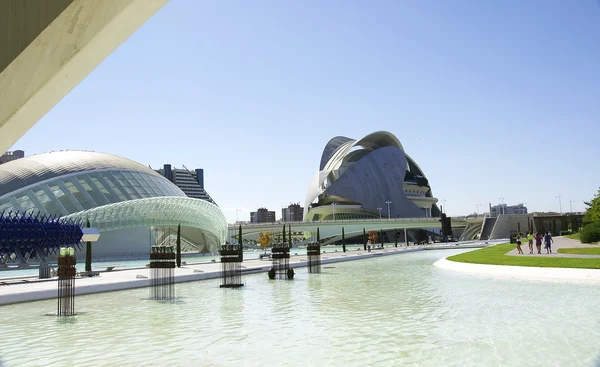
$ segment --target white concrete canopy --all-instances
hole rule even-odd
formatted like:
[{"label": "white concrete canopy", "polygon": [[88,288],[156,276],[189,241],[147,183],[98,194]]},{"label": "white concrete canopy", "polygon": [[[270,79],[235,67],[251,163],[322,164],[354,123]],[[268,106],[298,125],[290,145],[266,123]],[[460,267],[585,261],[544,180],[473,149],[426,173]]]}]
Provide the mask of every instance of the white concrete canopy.
[{"label": "white concrete canopy", "polygon": [[[0,154],[6,151],[111,53],[164,5],[169,0],[72,0],[40,34],[0,72]],[[9,41],[18,40],[29,27],[27,20],[19,19],[12,12],[29,16],[28,12],[40,14],[55,4],[49,1],[23,2],[15,0],[9,0],[1,5],[6,13],[0,15],[0,19]],[[0,52],[9,53],[15,48],[8,47]]]}]

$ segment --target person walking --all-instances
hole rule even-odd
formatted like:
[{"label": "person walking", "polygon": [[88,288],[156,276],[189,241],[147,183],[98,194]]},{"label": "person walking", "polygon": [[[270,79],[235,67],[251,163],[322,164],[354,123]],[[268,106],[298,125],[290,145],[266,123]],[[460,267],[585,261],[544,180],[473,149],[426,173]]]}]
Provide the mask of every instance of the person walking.
[{"label": "person walking", "polygon": [[553,239],[550,232],[547,232],[547,233],[544,238],[545,243],[545,247],[547,251],[548,254],[552,253],[551,246],[552,241],[553,243]]},{"label": "person walking", "polygon": [[521,248],[523,234],[520,231],[517,235],[516,239],[518,254],[524,254]]},{"label": "person walking", "polygon": [[537,253],[540,254],[541,254],[541,246],[543,238],[542,234],[538,232],[536,232],[535,238]]},{"label": "person walking", "polygon": [[528,253],[533,254],[533,242],[534,238],[533,233],[534,232],[530,231],[527,237],[528,241],[528,245],[530,252]]}]

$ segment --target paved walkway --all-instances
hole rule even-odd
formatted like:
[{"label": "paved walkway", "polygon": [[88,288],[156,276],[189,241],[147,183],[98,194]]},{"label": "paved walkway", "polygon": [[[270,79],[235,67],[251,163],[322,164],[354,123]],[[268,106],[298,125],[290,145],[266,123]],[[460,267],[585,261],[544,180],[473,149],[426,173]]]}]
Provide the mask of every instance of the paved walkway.
[{"label": "paved walkway", "polygon": [[[115,270],[108,272],[101,272],[99,276],[91,277],[76,278],[76,294],[79,295],[145,287],[149,286],[150,269],[146,267],[123,270]],[[0,305],[47,299],[57,298],[57,278],[41,281],[33,276],[25,280],[0,278]],[[412,252],[429,249],[483,247],[488,244],[466,243],[465,244],[445,246],[444,245],[414,246],[387,247],[382,250],[374,250],[370,253],[362,250],[355,250],[344,253],[339,249],[323,248],[324,252],[321,257],[321,264],[325,264]],[[221,267],[219,262],[213,263],[189,264],[175,269],[175,283],[190,281],[219,278]],[[272,266],[272,261],[253,259],[244,261],[242,270],[243,274],[262,272],[267,272]],[[289,263],[291,268],[307,266],[307,255],[294,255],[294,250],[292,249]]]},{"label": "paved walkway", "polygon": [[564,237],[555,237],[552,246],[552,254],[547,254],[544,248],[544,244],[542,244],[541,254],[537,254],[537,250],[534,243],[534,255],[529,254],[529,250],[528,243],[524,243],[521,247],[524,253],[523,255],[518,254],[516,247],[505,255],[511,256],[522,256],[541,257],[539,256],[548,257],[559,257],[582,258],[600,258],[600,255],[592,255],[570,254],[564,254],[556,252],[560,248],[587,248],[591,247],[598,248],[598,245],[590,245],[582,244],[579,240],[575,240]]}]

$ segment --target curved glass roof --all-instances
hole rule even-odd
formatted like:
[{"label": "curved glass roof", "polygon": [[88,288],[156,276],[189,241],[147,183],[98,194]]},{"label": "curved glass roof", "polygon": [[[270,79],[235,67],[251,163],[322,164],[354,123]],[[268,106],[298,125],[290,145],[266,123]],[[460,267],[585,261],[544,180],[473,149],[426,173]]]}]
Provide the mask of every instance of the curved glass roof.
[{"label": "curved glass roof", "polygon": [[26,212],[38,211],[46,215],[67,215],[93,208],[124,201],[153,197],[174,196],[186,197],[185,193],[173,183],[158,174],[137,171],[112,169],[98,169],[98,170],[79,172],[56,177],[20,189],[0,197],[0,211]]},{"label": "curved glass roof", "polygon": [[227,231],[227,224],[225,216],[219,207],[204,200],[185,197],[154,197],[149,198],[126,201],[86,210],[63,217],[62,220],[74,219],[84,222],[89,219],[91,226],[99,229],[103,232],[128,228],[156,226],[175,226],[179,225],[197,228],[210,235],[210,247],[216,250],[219,245],[225,243]]},{"label": "curved glass roof", "polygon": [[0,197],[12,192],[52,178],[81,172],[108,169],[140,172],[157,177],[163,177],[151,169],[134,161],[114,155],[88,151],[56,151],[29,156],[0,165]]}]

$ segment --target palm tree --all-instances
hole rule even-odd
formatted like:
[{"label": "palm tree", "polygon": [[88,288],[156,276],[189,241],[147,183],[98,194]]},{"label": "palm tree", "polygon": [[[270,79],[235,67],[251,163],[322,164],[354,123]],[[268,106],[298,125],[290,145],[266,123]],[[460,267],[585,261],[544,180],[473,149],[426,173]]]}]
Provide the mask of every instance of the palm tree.
[{"label": "palm tree", "polygon": [[242,233],[242,227],[240,223],[239,228],[239,247],[240,255],[239,253],[240,261],[241,263],[243,260],[243,250]]},{"label": "palm tree", "polygon": [[180,224],[178,224],[177,236],[176,241],[176,264],[178,268],[181,267],[181,237]]},{"label": "palm tree", "polygon": [[282,238],[283,236],[282,242],[282,246],[285,247],[286,237],[286,226],[284,223],[283,228],[283,233]]},{"label": "palm tree", "polygon": [[[86,241],[86,254],[85,271],[87,272],[91,272],[92,270],[92,245],[90,241]],[[87,228],[90,228],[90,223],[89,218],[87,218],[87,222],[86,224]]]}]

